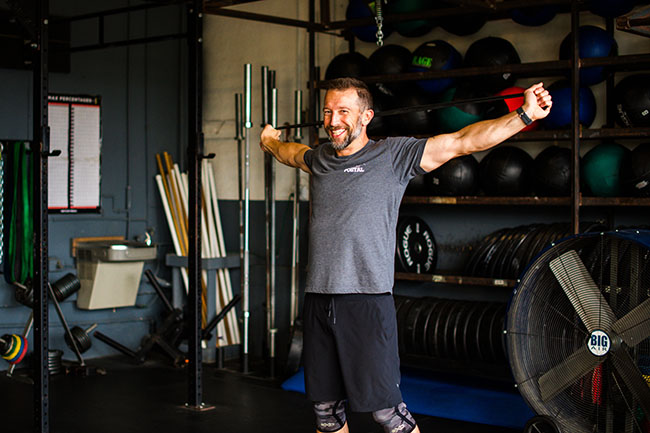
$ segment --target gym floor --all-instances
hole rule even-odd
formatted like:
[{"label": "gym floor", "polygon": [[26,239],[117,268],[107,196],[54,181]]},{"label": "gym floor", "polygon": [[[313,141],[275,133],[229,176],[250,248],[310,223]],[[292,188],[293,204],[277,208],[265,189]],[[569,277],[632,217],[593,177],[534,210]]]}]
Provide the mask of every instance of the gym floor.
[{"label": "gym floor", "polygon": [[[56,375],[50,378],[50,433],[213,433],[217,432],[244,433],[314,432],[312,408],[303,394],[281,390],[279,381],[243,374],[233,370],[218,370],[210,366],[203,368],[203,400],[215,408],[199,413],[185,409],[183,405],[187,397],[187,375],[185,370],[173,368],[161,362],[149,361],[143,365],[135,366],[126,358],[113,357],[89,360],[88,366],[103,368],[107,374],[86,376]],[[0,379],[0,430],[4,433],[21,433],[33,431],[33,409],[32,386],[22,381],[2,375]],[[422,432],[466,433],[515,433],[517,430],[415,415]],[[349,425],[352,433],[383,433],[370,414],[349,414]]]}]

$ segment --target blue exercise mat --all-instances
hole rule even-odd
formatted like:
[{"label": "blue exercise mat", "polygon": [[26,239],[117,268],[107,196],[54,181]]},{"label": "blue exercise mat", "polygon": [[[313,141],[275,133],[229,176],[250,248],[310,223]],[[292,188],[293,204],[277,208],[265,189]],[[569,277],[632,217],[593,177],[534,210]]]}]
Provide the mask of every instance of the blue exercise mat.
[{"label": "blue exercise mat", "polygon": [[[438,377],[425,377],[403,372],[401,385],[402,395],[410,411],[417,414],[511,428],[523,428],[528,420],[535,415],[516,391],[510,391],[485,387],[472,386],[467,384],[467,379],[460,381],[444,380]],[[302,369],[282,384],[282,389],[305,393],[304,380],[304,373]]]}]

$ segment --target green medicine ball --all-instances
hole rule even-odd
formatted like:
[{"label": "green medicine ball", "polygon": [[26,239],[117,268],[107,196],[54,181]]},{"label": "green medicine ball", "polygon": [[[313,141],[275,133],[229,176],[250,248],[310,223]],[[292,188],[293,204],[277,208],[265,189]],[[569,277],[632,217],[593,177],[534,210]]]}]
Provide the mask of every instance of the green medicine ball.
[{"label": "green medicine ball", "polygon": [[613,142],[606,142],[598,145],[588,152],[583,158],[581,174],[584,182],[588,187],[593,195],[603,197],[614,197],[620,195],[620,168],[623,160],[629,150],[620,144]]},{"label": "green medicine ball", "polygon": [[[464,127],[479,121],[484,118],[482,111],[477,104],[460,104],[462,105],[448,107],[441,109],[435,111],[436,119],[439,126],[442,132],[447,133],[458,131]],[[456,99],[468,99],[476,96],[471,94],[466,95],[463,89],[451,88],[444,92],[441,99],[444,103]]]}]

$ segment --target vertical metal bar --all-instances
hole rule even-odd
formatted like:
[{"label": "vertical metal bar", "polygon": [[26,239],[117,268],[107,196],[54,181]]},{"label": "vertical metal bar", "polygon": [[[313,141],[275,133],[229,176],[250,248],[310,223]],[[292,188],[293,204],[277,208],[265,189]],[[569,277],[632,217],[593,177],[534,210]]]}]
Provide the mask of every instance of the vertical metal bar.
[{"label": "vertical metal bar", "polygon": [[[616,107],[614,101],[614,95],[615,81],[613,73],[608,73],[606,80],[605,107],[606,105],[606,126],[613,129],[616,116]],[[609,35],[614,39],[614,19],[610,18],[606,18],[606,30]]]},{"label": "vertical metal bar", "polygon": [[[315,32],[312,27],[308,30],[309,60],[309,81],[308,85],[309,95],[309,99],[308,122],[312,123],[316,121],[318,115],[317,110],[319,96],[316,84],[320,77],[316,73],[316,68],[315,64],[316,60],[315,49]],[[309,145],[313,147],[317,146],[318,134],[316,128],[309,128]],[[315,0],[309,0],[309,21],[311,24],[315,23]]]},{"label": "vertical metal bar", "polygon": [[[269,252],[270,262],[270,314],[269,341],[270,373],[271,378],[275,376],[275,339],[277,331],[276,326],[276,212],[275,189],[275,159],[271,157],[269,164],[269,196],[270,218],[269,224],[270,226],[270,248]],[[271,90],[271,123],[273,127],[277,127],[277,88],[275,88],[275,72],[272,76],[273,87]]]},{"label": "vertical metal bar", "polygon": [[320,19],[321,23],[327,26],[331,21],[330,14],[331,10],[330,5],[330,0],[320,0]]},{"label": "vertical metal bar", "polygon": [[187,149],[189,190],[188,205],[188,275],[189,279],[188,306],[189,313],[188,324],[189,333],[188,398],[186,406],[197,409],[202,407],[203,403],[202,389],[201,304],[201,215],[200,211],[201,183],[201,171],[200,166],[203,149],[202,118],[202,69],[203,65],[202,50],[202,0],[194,0],[188,10],[188,145]]},{"label": "vertical metal bar", "polygon": [[269,74],[269,70],[268,66],[261,66],[261,86],[262,98],[261,102],[262,112],[262,126],[263,126],[269,123],[269,115],[268,96],[269,82],[268,84]]},{"label": "vertical metal bar", "polygon": [[579,27],[579,6],[577,0],[572,0],[571,5],[571,17],[572,45],[573,49],[572,56],[571,77],[572,99],[572,128],[571,132],[572,154],[572,198],[571,202],[572,214],[572,230],[574,234],[579,233],[579,225],[580,199],[581,195],[580,188],[580,176],[579,172],[580,146],[579,136],[580,132],[579,113],[579,92],[580,88],[579,75],[579,39],[578,35]]},{"label": "vertical metal bar", "polygon": [[243,319],[242,323],[243,331],[243,336],[241,356],[242,373],[249,373],[249,367],[248,359],[249,347],[249,296],[250,257],[249,248],[250,220],[250,130],[252,126],[251,117],[251,64],[246,64],[244,70],[245,94],[244,92],[245,108],[245,121],[244,125],[245,151],[244,162],[245,166],[244,175],[244,251],[242,297],[242,311]]},{"label": "vertical metal bar", "polygon": [[48,313],[48,269],[47,265],[48,249],[48,158],[49,150],[48,101],[49,86],[48,75],[48,44],[49,0],[35,0],[35,39],[32,43],[33,53],[33,131],[31,148],[32,152],[33,182],[33,226],[34,234],[33,275],[34,304],[33,308],[34,320],[34,390],[33,388],[35,431],[49,432],[49,383],[48,358],[49,342]]},{"label": "vertical metal bar", "polygon": [[[300,189],[300,168],[295,168],[295,186],[293,196],[293,221],[292,244],[291,290],[290,297],[290,327],[293,327],[298,314],[299,280],[299,211]],[[302,90],[295,90],[294,111],[295,115],[294,120],[296,125],[302,123]],[[302,138],[302,128],[296,128],[294,135],[294,142],[300,142]]]}]

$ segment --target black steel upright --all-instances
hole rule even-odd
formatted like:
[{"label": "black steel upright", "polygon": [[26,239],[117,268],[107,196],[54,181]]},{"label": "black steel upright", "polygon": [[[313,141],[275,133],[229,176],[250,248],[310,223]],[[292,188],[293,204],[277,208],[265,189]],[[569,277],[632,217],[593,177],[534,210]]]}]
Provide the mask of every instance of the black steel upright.
[{"label": "black steel upright", "polygon": [[579,46],[579,5],[577,0],[572,0],[571,5],[571,22],[572,48],[571,77],[572,101],[571,111],[572,113],[571,143],[572,149],[572,195],[571,199],[572,225],[572,230],[574,234],[579,233],[580,211],[580,201],[581,197],[580,186],[580,155],[580,132],[579,107],[579,93],[580,87],[579,75],[580,69]]},{"label": "black steel upright", "polygon": [[189,337],[188,394],[187,406],[196,409],[202,408],[202,385],[201,310],[201,215],[200,211],[201,183],[201,160],[203,152],[202,113],[202,69],[203,65],[202,48],[202,0],[194,0],[188,9],[188,144],[187,148],[188,158],[189,197],[188,202],[189,213],[188,218],[188,273],[189,279],[188,310],[188,329],[192,330]]},{"label": "black steel upright", "polygon": [[[308,84],[309,100],[308,122],[314,122],[321,116],[317,111],[319,96],[319,92],[316,85],[320,77],[316,75],[315,56],[315,32],[313,28],[308,28],[308,35],[309,57],[309,82]],[[313,147],[317,145],[318,135],[318,131],[314,128],[309,128],[309,145]],[[315,0],[309,0],[309,23],[315,23]]]},{"label": "black steel upright", "polygon": [[48,250],[47,246],[48,234],[48,176],[49,135],[47,102],[48,96],[48,30],[49,0],[35,0],[34,32],[31,44],[33,51],[33,135],[31,147],[32,151],[33,181],[33,219],[34,241],[33,277],[34,303],[33,309],[34,317],[34,426],[36,432],[49,432],[49,406],[48,335],[48,269],[47,264]]}]

